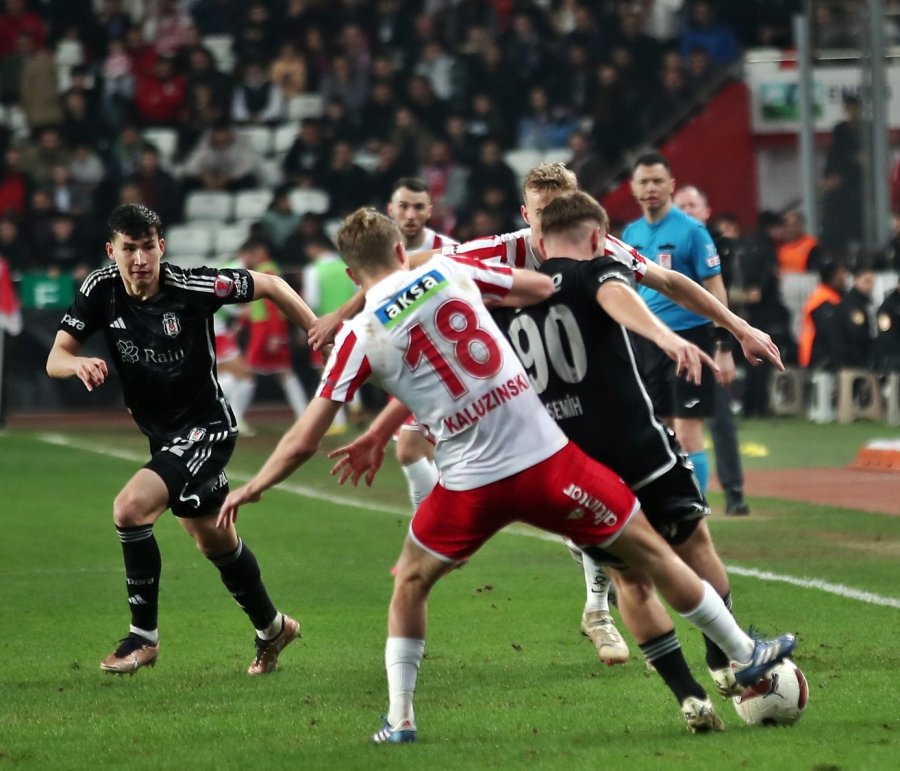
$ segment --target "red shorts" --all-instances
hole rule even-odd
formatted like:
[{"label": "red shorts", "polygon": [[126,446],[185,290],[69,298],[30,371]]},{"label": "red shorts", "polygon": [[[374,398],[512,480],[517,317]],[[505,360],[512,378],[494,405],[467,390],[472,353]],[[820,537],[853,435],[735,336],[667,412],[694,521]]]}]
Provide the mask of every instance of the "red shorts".
[{"label": "red shorts", "polygon": [[291,352],[287,337],[275,336],[263,325],[255,325],[251,325],[246,356],[247,363],[250,369],[261,374],[271,374],[289,371],[291,367]]},{"label": "red shorts", "polygon": [[450,562],[467,559],[496,532],[514,521],[525,522],[541,529],[567,537],[580,546],[595,545],[603,547],[613,542],[629,520],[639,509],[639,503],[624,481],[608,468],[586,456],[574,443],[570,442],[564,448],[546,460],[512,476],[478,488],[464,491],[450,491],[438,483],[416,512],[410,526],[410,536],[415,543],[438,558]]}]

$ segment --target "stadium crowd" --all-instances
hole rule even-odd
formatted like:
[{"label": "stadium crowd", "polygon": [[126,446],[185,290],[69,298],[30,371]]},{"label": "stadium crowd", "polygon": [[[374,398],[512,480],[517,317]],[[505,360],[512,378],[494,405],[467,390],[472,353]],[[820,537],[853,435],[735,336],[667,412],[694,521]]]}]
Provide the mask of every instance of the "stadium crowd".
[{"label": "stadium crowd", "polygon": [[[522,171],[509,161],[509,151],[526,152],[526,158],[565,160],[588,191],[665,122],[728,72],[746,46],[790,46],[790,19],[801,3],[781,0],[721,4],[710,0],[530,0],[41,0],[4,0],[0,20],[0,149],[0,251],[15,279],[35,274],[81,277],[104,262],[104,220],[116,203],[141,202],[158,211],[168,227],[182,222],[199,232],[225,219],[236,236],[227,249],[210,237],[196,251],[182,247],[172,232],[171,250],[203,263],[234,255],[246,236],[267,239],[281,268],[299,277],[339,218],[368,203],[382,210],[398,177],[419,176],[427,182],[434,207],[431,227],[459,239],[516,229]],[[810,258],[801,221],[792,213],[785,221],[762,218],[757,233],[737,239],[738,293],[749,269],[769,283],[762,302],[778,303],[778,274],[830,264],[816,249]],[[229,198],[210,198],[214,207],[245,192],[251,206],[228,213],[192,210],[198,193],[227,193]],[[833,45],[836,32],[852,35],[852,25],[836,23],[837,7],[816,17],[820,45]],[[881,266],[897,268],[899,246]],[[755,284],[737,307],[755,302]],[[841,174],[837,152],[828,171]]]}]

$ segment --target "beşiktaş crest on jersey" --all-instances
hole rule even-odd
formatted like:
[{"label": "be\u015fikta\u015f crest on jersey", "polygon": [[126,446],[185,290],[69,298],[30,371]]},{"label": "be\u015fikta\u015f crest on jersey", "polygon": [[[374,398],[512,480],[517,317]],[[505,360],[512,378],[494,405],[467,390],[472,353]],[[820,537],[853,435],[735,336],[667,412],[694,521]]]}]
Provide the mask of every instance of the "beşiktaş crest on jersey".
[{"label": "be\u015fikta\u015f crest on jersey", "polygon": [[164,314],[162,318],[162,324],[164,332],[171,337],[177,337],[181,331],[181,324],[179,319],[175,313],[170,312]]},{"label": "be\u015fikta\u015f crest on jersey", "polygon": [[436,292],[447,283],[446,278],[436,270],[432,270],[419,277],[412,283],[402,288],[375,311],[375,315],[385,327],[390,328],[397,324],[417,304]]}]

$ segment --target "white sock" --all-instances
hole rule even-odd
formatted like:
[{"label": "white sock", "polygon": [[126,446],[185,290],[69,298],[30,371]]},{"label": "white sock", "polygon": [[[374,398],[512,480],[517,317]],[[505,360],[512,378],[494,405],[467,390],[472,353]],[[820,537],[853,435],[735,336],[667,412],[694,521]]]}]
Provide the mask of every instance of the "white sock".
[{"label": "white sock", "polygon": [[247,378],[243,379],[238,379],[234,388],[233,398],[229,401],[237,421],[243,419],[253,400],[256,385],[255,378]]},{"label": "white sock", "polygon": [[434,463],[426,457],[415,462],[401,467],[407,480],[409,495],[415,511],[438,482],[438,471]]},{"label": "white sock", "polygon": [[146,639],[154,645],[158,645],[159,641],[159,637],[158,628],[151,631],[141,629],[131,624],[129,628],[129,633],[138,635]]},{"label": "white sock", "polygon": [[419,667],[424,654],[425,640],[388,636],[385,651],[385,662],[389,693],[389,704],[388,721],[391,726],[397,726],[402,720],[408,720],[415,724],[413,701]]},{"label": "white sock", "polygon": [[256,630],[259,637],[264,640],[271,640],[278,636],[282,630],[284,623],[284,617],[282,613],[278,611],[272,623],[264,629],[258,629]]},{"label": "white sock", "polygon": [[708,582],[703,581],[704,595],[699,605],[692,611],[681,614],[683,618],[695,625],[734,661],[741,663],[748,663],[754,648],[754,641],[741,629],[721,598]]},{"label": "white sock", "polygon": [[288,402],[295,414],[295,417],[299,418],[305,410],[308,404],[307,397],[298,377],[292,373],[286,373],[281,376],[280,381]]},{"label": "white sock", "polygon": [[611,578],[603,566],[593,561],[586,553],[582,551],[582,563],[584,574],[586,590],[586,599],[584,612],[609,612],[609,606],[608,597]]}]

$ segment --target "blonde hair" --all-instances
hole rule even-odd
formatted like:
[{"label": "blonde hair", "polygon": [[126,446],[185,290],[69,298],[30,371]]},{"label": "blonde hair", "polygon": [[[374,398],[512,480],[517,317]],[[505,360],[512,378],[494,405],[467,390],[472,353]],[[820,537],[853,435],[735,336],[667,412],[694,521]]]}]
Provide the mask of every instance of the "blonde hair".
[{"label": "blonde hair", "polygon": [[533,168],[526,175],[523,182],[523,195],[530,190],[538,192],[553,191],[568,192],[577,190],[578,186],[577,179],[574,173],[559,162],[544,162]]},{"label": "blonde hair", "polygon": [[607,212],[595,199],[585,192],[576,190],[562,194],[549,202],[543,210],[541,217],[542,234],[544,238],[559,236],[571,236],[573,240],[578,240],[582,235],[582,226],[589,226],[592,222],[608,233],[609,221]]},{"label": "blonde hair", "polygon": [[370,273],[384,267],[393,267],[393,256],[395,243],[401,242],[401,234],[393,220],[371,208],[360,208],[346,218],[339,227],[336,236],[336,243],[344,261],[352,270],[366,273]]}]

